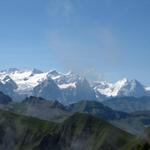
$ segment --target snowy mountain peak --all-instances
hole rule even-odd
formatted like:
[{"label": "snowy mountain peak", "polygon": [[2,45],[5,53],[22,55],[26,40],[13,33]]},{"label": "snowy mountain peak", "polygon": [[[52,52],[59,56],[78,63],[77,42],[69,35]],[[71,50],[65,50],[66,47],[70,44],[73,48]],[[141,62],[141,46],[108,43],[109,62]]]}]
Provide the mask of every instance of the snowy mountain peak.
[{"label": "snowy mountain peak", "polygon": [[134,79],[132,80],[131,81],[132,86],[136,86],[137,85],[143,86],[138,80]]},{"label": "snowy mountain peak", "polygon": [[[4,77],[0,79],[1,86],[4,87],[5,85],[5,88],[9,88],[17,89],[18,87],[16,83],[7,75],[6,76],[2,76]],[[7,87],[7,86],[8,86],[9,87]]]},{"label": "snowy mountain peak", "polygon": [[48,72],[48,76],[53,78],[54,77],[58,76],[59,75],[60,75],[56,70],[52,70]]},{"label": "snowy mountain peak", "polygon": [[115,85],[121,87],[127,84],[129,81],[127,78],[123,78],[123,79],[116,82]]},{"label": "snowy mountain peak", "polygon": [[1,81],[4,83],[12,81],[12,79],[7,75],[5,76],[4,77]]},{"label": "snowy mountain peak", "polygon": [[95,86],[94,88],[96,92],[98,92],[109,97],[113,97],[120,96],[118,97],[127,96],[139,97],[146,96],[148,94],[145,88],[144,87],[139,81],[135,80],[135,79],[130,81],[126,78],[125,78],[121,80],[120,80],[113,84],[108,83],[106,82],[102,82],[96,85]]},{"label": "snowy mountain peak", "polygon": [[69,70],[65,75],[74,75],[75,73],[73,71]]},{"label": "snowy mountain peak", "polygon": [[110,83],[106,81],[96,81],[91,84],[88,81],[85,77],[70,71],[66,74],[55,71],[57,70],[52,70],[48,72],[43,72],[37,69],[29,70],[21,70],[14,68],[9,69],[4,71],[0,71],[0,91],[1,91],[8,95],[13,97],[15,94],[15,99],[18,95],[22,97],[25,96],[41,96],[48,99],[49,98],[59,99],[62,102],[69,103],[72,101],[84,99],[88,100],[89,99],[95,100],[97,97],[97,100],[107,99],[110,97],[118,97],[129,96],[140,97],[149,95],[150,91],[148,87],[144,87],[140,82],[134,79],[135,80],[129,80],[126,78],[120,80],[115,83]]}]

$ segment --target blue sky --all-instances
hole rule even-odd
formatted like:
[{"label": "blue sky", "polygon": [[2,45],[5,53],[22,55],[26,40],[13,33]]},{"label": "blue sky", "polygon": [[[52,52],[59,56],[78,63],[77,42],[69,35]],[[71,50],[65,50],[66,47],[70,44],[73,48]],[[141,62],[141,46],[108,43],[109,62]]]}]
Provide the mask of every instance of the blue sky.
[{"label": "blue sky", "polygon": [[0,0],[0,68],[3,69],[11,67],[24,68],[37,68],[45,70],[54,69],[65,72],[67,70],[72,70],[86,75],[89,77],[104,79],[112,81],[125,77],[131,79],[135,78],[146,84],[150,84],[150,18],[150,0],[68,0]]}]

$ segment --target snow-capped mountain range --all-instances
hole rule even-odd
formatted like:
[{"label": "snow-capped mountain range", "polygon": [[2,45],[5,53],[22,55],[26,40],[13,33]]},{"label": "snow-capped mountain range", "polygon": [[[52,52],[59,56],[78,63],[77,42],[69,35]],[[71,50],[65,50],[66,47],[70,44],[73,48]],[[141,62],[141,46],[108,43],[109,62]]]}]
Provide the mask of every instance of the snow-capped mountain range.
[{"label": "snow-capped mountain range", "polygon": [[65,74],[57,72],[58,71],[52,70],[47,72],[43,72],[37,69],[29,70],[21,70],[13,68],[6,70],[0,71],[0,91],[5,92],[3,93],[7,94],[13,98],[13,100],[21,100],[28,96],[32,96],[30,95],[46,98],[44,99],[54,100],[58,100],[63,103],[66,104],[72,103],[81,100],[95,100],[102,101],[110,97],[116,97],[131,96],[136,97],[149,96],[150,94],[150,88],[148,87],[143,86],[141,83],[136,80],[132,80],[130,81],[127,79],[120,80],[113,84],[105,81],[93,81],[93,83],[89,83],[86,79],[85,77],[76,74],[72,72],[69,72]]},{"label": "snow-capped mountain range", "polygon": [[150,92],[149,87],[146,87],[143,85],[138,81],[134,79],[135,80],[131,80],[129,81],[128,79],[124,78],[125,79],[120,80],[113,84],[111,83],[109,83],[105,81],[100,81],[94,82],[93,89],[94,87],[94,90],[108,97],[138,97],[149,96],[150,94]]}]

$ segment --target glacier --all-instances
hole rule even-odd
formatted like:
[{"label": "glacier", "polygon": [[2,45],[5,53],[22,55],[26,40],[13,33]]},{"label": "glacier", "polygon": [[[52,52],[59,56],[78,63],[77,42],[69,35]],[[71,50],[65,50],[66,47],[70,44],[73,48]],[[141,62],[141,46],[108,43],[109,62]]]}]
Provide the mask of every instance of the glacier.
[{"label": "glacier", "polygon": [[106,100],[111,97],[117,97],[130,96],[137,97],[150,96],[150,88],[143,85],[138,81],[134,79],[135,80],[129,80],[125,78],[121,80],[119,80],[115,83],[111,83],[106,81],[95,81],[89,82],[84,76],[74,73],[70,71],[67,73],[63,73],[55,71],[57,70],[52,70],[45,72],[42,71],[37,69],[27,70],[20,70],[15,68],[11,68],[9,69],[0,71],[0,91],[10,96],[16,101],[24,99],[26,97],[31,96],[35,96],[42,97],[49,100],[57,100],[64,104],[68,104],[82,100],[95,100],[102,101]]}]

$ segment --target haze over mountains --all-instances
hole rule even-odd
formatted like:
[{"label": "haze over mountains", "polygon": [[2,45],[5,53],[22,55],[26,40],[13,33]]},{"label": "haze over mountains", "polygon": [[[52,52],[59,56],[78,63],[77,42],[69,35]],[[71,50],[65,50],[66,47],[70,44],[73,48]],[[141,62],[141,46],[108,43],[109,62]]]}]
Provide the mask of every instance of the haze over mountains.
[{"label": "haze over mountains", "polygon": [[82,100],[94,100],[103,101],[108,99],[112,97],[135,97],[137,98],[145,96],[149,96],[150,94],[149,88],[144,86],[140,82],[136,80],[132,80],[130,81],[127,79],[120,80],[113,84],[105,81],[96,81],[90,82],[84,77],[79,75],[72,72],[69,72],[65,74],[52,70],[48,72],[43,72],[37,69],[29,70],[20,70],[15,68],[11,68],[11,69],[0,71],[0,91],[1,91],[6,94],[13,98],[13,100],[17,101],[18,100],[23,100],[25,97],[30,96],[35,96],[42,97],[49,100],[57,100],[64,104],[68,104],[76,102]]},{"label": "haze over mountains", "polygon": [[[6,94],[0,93],[0,114],[1,118],[0,123],[0,149],[9,150],[23,149],[28,150],[32,149],[37,150],[46,150],[50,149],[57,150],[80,150],[87,149],[87,145],[89,150],[133,150],[147,150],[150,148],[149,139],[150,113],[150,100],[149,93],[142,84],[135,80],[131,81],[125,79],[114,84],[112,84],[102,81],[90,83],[83,77],[72,73],[62,74],[55,71],[44,73],[38,70],[28,71],[23,71],[11,69],[10,71],[1,71],[1,90]],[[111,88],[117,91],[116,93],[111,91],[114,95],[107,95],[101,92],[109,89],[107,88]],[[144,149],[146,144],[148,149]],[[138,94],[140,92],[143,94]]]}]

